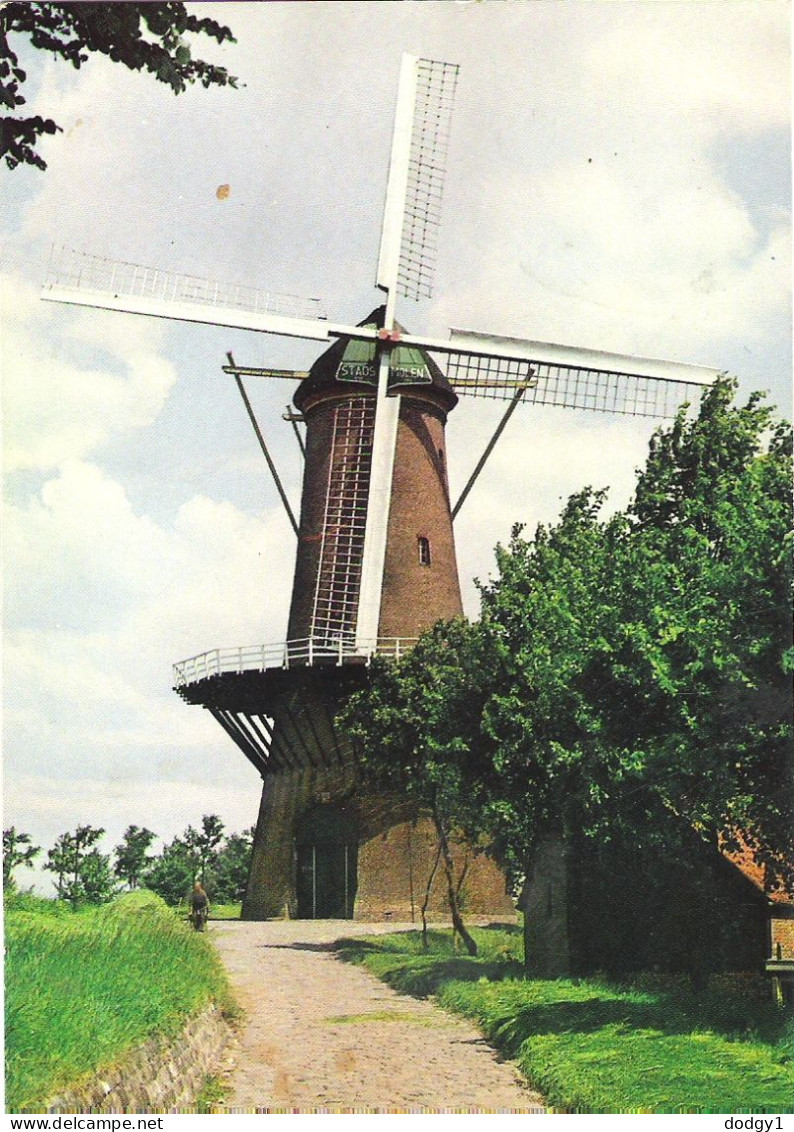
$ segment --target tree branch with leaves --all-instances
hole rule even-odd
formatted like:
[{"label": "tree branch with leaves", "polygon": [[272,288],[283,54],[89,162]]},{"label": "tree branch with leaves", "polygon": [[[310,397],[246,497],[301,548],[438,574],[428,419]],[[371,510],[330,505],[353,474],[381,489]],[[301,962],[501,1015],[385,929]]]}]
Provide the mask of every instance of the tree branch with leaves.
[{"label": "tree branch with leaves", "polygon": [[32,867],[34,859],[41,851],[41,847],[33,845],[31,835],[17,831],[13,825],[3,831],[3,887],[6,892],[11,892],[15,890],[16,884],[13,873],[17,867],[22,866],[28,868]]},{"label": "tree branch with leaves", "polygon": [[0,33],[3,47],[0,56],[0,102],[9,113],[0,120],[0,152],[10,169],[25,163],[45,170],[46,164],[36,147],[41,136],[62,131],[53,119],[39,115],[18,116],[15,112],[27,102],[22,90],[27,77],[14,46],[20,38],[27,40],[32,48],[46,52],[80,70],[92,54],[100,54],[132,70],[147,72],[178,95],[190,85],[235,87],[237,80],[226,69],[193,56],[192,37],[205,36],[221,44],[235,41],[230,29],[209,18],[195,16],[184,3],[52,3],[6,3],[0,10]]}]

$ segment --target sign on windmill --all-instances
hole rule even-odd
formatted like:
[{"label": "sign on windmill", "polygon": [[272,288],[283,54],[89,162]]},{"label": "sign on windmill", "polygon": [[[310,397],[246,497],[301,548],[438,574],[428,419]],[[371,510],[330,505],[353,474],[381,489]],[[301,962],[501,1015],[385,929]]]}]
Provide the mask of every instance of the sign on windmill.
[{"label": "sign on windmill", "polygon": [[[718,370],[458,329],[443,340],[407,333],[396,319],[397,298],[430,296],[457,65],[405,56],[402,61],[376,282],[386,301],[355,326],[328,321],[316,303],[66,252],[54,260],[44,299],[319,341],[329,345],[307,372],[238,366],[230,356],[224,371],[234,376],[298,539],[287,640],[278,644],[211,650],[174,667],[175,689],[186,702],[206,707],[265,779],[244,912],[250,918],[280,915],[412,919],[434,867],[436,847],[430,824],[403,799],[376,797],[360,789],[351,751],[333,723],[339,704],[366,679],[368,661],[374,654],[398,657],[434,622],[463,612],[452,522],[519,402],[652,417],[669,415],[718,376]],[[300,440],[304,469],[299,521],[295,518],[242,383],[250,377],[298,381],[288,418]],[[506,400],[506,411],[454,506],[450,503],[444,426],[460,395]],[[474,856],[465,879],[467,906],[475,915],[511,911],[502,875],[491,861]],[[429,911],[444,914],[443,896],[434,894]]]}]

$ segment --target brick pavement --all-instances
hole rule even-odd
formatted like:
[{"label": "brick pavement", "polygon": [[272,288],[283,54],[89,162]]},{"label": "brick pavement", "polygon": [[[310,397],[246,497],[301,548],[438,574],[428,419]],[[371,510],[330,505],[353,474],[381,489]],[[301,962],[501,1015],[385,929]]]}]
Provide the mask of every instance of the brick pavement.
[{"label": "brick pavement", "polygon": [[445,1012],[432,1001],[401,996],[362,969],[337,959],[328,945],[340,937],[398,930],[399,924],[360,924],[349,921],[214,922],[210,929],[246,1017],[226,1071],[230,1092],[226,1111],[249,1112],[265,1110],[397,1112],[458,1111],[542,1111],[542,1098],[523,1084],[514,1064],[501,1061],[472,1023]]}]

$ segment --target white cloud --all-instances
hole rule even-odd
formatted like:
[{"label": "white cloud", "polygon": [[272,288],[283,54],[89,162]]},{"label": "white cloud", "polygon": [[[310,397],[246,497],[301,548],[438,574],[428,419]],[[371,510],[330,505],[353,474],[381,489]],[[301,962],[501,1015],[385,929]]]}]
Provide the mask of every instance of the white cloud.
[{"label": "white cloud", "polygon": [[118,626],[131,603],[146,596],[157,582],[152,576],[152,565],[161,562],[167,550],[167,536],[148,517],[135,517],[122,486],[107,478],[96,465],[70,460],[63,463],[58,476],[45,482],[39,495],[32,498],[24,508],[9,506],[6,515],[7,584],[10,592],[7,601],[7,615],[12,624],[18,618],[36,624],[44,616],[57,626],[107,628]]},{"label": "white cloud", "polygon": [[775,0],[745,2],[734,0],[729,4],[680,3],[637,6],[631,20],[616,21],[614,28],[593,40],[583,58],[590,81],[609,93],[610,102],[627,114],[638,106],[665,115],[688,115],[707,132],[721,131],[729,121],[730,128],[754,132],[771,128],[788,128],[790,65],[788,35],[789,5]]},{"label": "white cloud", "polygon": [[[771,152],[742,150],[750,141],[765,142],[777,130],[779,157],[790,118],[788,8],[782,4],[566,4],[564,17],[545,5],[525,9],[525,25],[513,9],[515,33],[502,60],[507,83],[483,61],[461,71],[461,98],[469,123],[456,116],[443,225],[438,297],[433,313],[438,323],[728,367],[746,348],[759,355],[779,340],[790,310],[790,212],[784,199],[779,210],[740,193],[749,173],[736,162],[771,157]],[[526,53],[521,33],[532,27],[538,48]],[[768,379],[760,364],[749,380]]]},{"label": "white cloud", "polygon": [[572,154],[537,172],[524,167],[483,177],[476,188],[482,217],[473,232],[460,228],[435,313],[447,324],[644,355],[655,355],[725,366],[725,342],[762,346],[781,330],[771,320],[785,318],[790,306],[790,217],[782,211],[759,226],[745,201],[727,185],[706,152],[667,135],[657,147],[649,138],[616,155],[612,148],[568,140]]},{"label": "white cloud", "polygon": [[[5,655],[7,702],[20,726],[27,711],[27,725],[35,729],[39,712],[48,720],[46,725],[101,749],[122,731],[128,746],[148,744],[169,741],[163,730],[178,724],[173,742],[184,742],[191,720],[182,723],[170,710],[170,665],[184,656],[213,647],[254,643],[283,635],[291,576],[290,553],[294,540],[285,542],[282,517],[250,518],[229,504],[195,497],[185,503],[170,530],[134,512],[122,488],[91,465],[68,464],[58,479],[48,481],[27,509],[10,508],[6,531],[7,583]],[[156,721],[161,699],[169,698],[165,729]],[[288,567],[275,576],[262,565],[281,560]]]},{"label": "white cloud", "polygon": [[[176,244],[178,255],[184,254],[183,236],[189,237],[178,222],[186,199],[200,191],[219,216],[214,164],[206,155],[222,126],[217,117],[204,121],[202,145],[192,146],[186,132],[195,128],[194,117],[208,96],[203,90],[190,88],[178,97],[148,74],[132,72],[100,56],[93,56],[77,75],[62,63],[44,62],[43,80],[30,111],[54,116],[64,131],[42,141],[40,149],[49,167],[24,213],[23,237],[31,242],[63,243],[125,259],[130,248],[147,246],[159,249]],[[216,110],[233,92],[218,90],[212,93]],[[204,163],[203,177],[196,167]]]},{"label": "white cloud", "polygon": [[[104,777],[84,780],[81,785],[84,793],[84,802],[76,811],[71,792],[72,781],[55,775],[51,778],[35,775],[20,775],[6,794],[6,802],[9,807],[20,810],[30,805],[30,799],[37,799],[39,811],[45,815],[53,815],[52,828],[60,832],[83,823],[117,827],[127,822],[131,783],[114,782]],[[174,823],[177,830],[196,822],[207,802],[201,788],[188,782],[164,778],[155,786],[144,783],[136,784],[141,813],[139,824],[145,824],[156,831]],[[217,809],[229,824],[229,831],[251,824],[259,801],[257,797],[252,808],[249,798],[241,798],[240,787],[218,783],[215,799]]]},{"label": "white cloud", "polygon": [[1,281],[0,308],[3,324],[2,358],[4,425],[4,463],[7,471],[22,469],[49,470],[70,459],[82,459],[102,446],[111,435],[150,425],[162,407],[176,378],[174,368],[160,352],[164,331],[160,325],[133,317],[71,311],[43,304],[36,290],[20,277],[4,276]]},{"label": "white cloud", "polygon": [[[128,318],[42,310],[32,290],[17,289],[7,301],[6,459],[12,470],[46,472],[33,491],[24,477],[6,508],[4,528],[5,583],[4,716],[8,820],[44,838],[36,813],[87,814],[83,819],[101,825],[109,803],[139,823],[155,812],[167,837],[198,815],[187,806],[221,774],[237,810],[249,807],[248,825],[256,808],[256,776],[206,712],[182,704],[171,690],[171,663],[209,647],[245,644],[283,635],[291,578],[294,541],[279,510],[249,516],[227,501],[192,495],[183,499],[172,519],[156,519],[135,507],[124,485],[88,456],[147,429],[159,415],[174,379],[174,369],[157,351],[162,331]],[[18,784],[21,770],[45,762],[63,776],[56,793],[25,797]],[[178,805],[142,783],[171,776],[180,781]],[[85,778],[92,775],[106,785],[88,803]]]},{"label": "white cloud", "polygon": [[292,580],[295,540],[280,509],[256,518],[243,513],[231,505],[195,496],[181,508],[174,525],[167,573],[155,563],[151,603],[138,609],[133,632],[156,633],[189,653],[211,647],[240,645],[280,639],[284,634]]}]

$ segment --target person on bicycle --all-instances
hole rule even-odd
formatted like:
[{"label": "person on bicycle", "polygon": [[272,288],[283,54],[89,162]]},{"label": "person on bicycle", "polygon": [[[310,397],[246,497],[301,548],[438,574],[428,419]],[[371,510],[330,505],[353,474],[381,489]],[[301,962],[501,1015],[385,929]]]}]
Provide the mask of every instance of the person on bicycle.
[{"label": "person on bicycle", "polygon": [[204,930],[204,926],[208,917],[209,907],[209,902],[207,894],[200,882],[196,880],[191,896],[191,911],[194,927],[198,930]]}]

